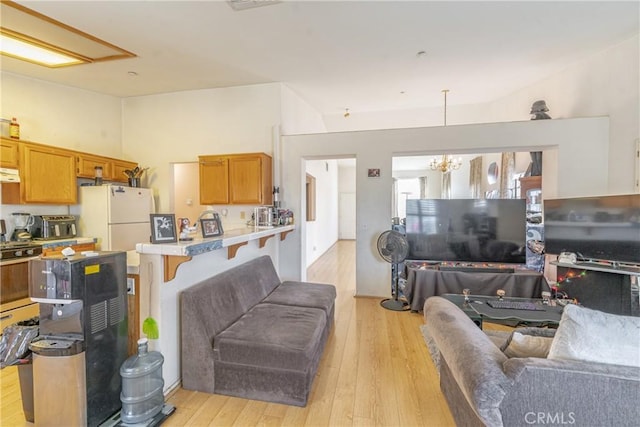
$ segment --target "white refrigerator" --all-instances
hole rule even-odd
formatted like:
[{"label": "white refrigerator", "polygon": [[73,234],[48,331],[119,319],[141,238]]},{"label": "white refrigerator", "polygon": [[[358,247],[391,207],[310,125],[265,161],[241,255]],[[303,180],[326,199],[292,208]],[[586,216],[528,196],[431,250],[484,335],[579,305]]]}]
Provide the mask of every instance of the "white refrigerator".
[{"label": "white refrigerator", "polygon": [[79,203],[71,210],[73,214],[78,216],[77,221],[80,236],[98,238],[99,250],[112,251],[124,251],[135,250],[136,243],[149,243],[151,234],[150,221],[150,214],[155,212],[154,198],[150,189],[111,184],[99,186],[81,186],[79,193]]}]

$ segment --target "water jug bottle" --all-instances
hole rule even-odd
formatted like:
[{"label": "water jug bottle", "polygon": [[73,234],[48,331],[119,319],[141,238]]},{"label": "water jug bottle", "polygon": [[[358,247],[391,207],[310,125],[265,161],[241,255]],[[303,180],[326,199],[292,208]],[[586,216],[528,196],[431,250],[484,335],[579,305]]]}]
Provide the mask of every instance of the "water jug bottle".
[{"label": "water jug bottle", "polygon": [[148,351],[148,343],[147,338],[140,338],[138,342],[138,354],[130,357],[124,362],[120,369],[120,374],[122,378],[122,387],[121,400],[122,404],[121,419],[123,423],[140,423],[153,417],[161,411],[164,404],[162,366],[164,359],[161,353],[156,351]]}]

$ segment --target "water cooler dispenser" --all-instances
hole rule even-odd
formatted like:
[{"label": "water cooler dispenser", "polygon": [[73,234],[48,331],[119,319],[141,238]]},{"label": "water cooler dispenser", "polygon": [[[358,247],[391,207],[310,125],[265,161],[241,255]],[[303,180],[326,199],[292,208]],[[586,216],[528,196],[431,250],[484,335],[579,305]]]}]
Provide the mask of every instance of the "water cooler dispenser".
[{"label": "water cooler dispenser", "polygon": [[98,426],[121,409],[121,380],[119,372],[120,367],[127,358],[127,319],[126,252],[98,252],[92,256],[76,255],[64,258],[46,258],[30,260],[29,273],[30,298],[40,304],[40,336],[29,345],[33,353],[34,412],[36,425],[79,425]]}]

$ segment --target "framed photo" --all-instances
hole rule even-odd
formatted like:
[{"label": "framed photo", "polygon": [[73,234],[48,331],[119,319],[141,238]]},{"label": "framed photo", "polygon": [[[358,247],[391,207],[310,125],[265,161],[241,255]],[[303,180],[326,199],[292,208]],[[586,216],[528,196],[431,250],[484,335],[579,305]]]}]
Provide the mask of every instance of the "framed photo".
[{"label": "framed photo", "polygon": [[376,168],[374,169],[368,169],[368,177],[379,178],[380,176],[380,169]]},{"label": "framed photo", "polygon": [[158,243],[173,243],[177,241],[177,235],[175,223],[175,214],[150,214],[151,232],[151,242],[155,244]]},{"label": "framed photo", "polygon": [[218,236],[223,235],[223,230],[219,215],[215,213],[213,218],[204,218],[200,220],[202,233],[203,238]]}]

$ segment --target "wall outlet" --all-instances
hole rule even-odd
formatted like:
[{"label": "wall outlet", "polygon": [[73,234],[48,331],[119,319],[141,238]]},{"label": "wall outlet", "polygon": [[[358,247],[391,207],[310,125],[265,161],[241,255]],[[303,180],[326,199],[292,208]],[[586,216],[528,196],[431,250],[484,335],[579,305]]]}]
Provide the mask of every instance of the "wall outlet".
[{"label": "wall outlet", "polygon": [[135,295],[135,279],[133,278],[127,278],[127,293],[130,295]]},{"label": "wall outlet", "polygon": [[245,219],[246,216],[245,211],[241,211],[240,214],[240,219]]}]

